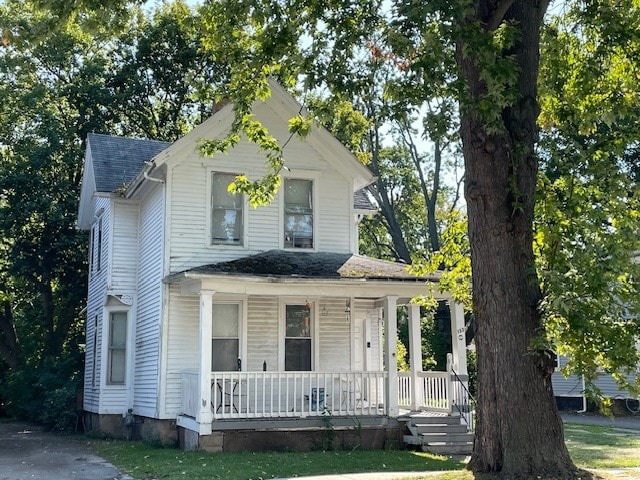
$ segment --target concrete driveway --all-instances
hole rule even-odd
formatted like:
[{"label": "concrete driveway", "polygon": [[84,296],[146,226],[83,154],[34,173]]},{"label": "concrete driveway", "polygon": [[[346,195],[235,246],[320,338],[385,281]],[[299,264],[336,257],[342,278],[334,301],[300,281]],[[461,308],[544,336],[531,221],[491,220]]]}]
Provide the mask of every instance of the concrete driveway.
[{"label": "concrete driveway", "polygon": [[120,472],[114,466],[92,452],[88,447],[86,440],[76,436],[57,435],[43,431],[42,427],[20,422],[0,423],[0,480],[127,480],[132,478]]}]

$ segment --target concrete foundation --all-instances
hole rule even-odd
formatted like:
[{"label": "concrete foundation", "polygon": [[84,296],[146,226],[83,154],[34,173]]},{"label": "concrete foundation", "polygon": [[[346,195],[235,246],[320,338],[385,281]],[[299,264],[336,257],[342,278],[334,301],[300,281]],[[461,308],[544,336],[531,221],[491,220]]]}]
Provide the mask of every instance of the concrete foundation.
[{"label": "concrete foundation", "polygon": [[162,420],[139,416],[135,415],[128,420],[123,415],[111,414],[98,414],[90,412],[84,412],[83,421],[84,430],[88,433],[96,433],[113,438],[136,440],[142,440],[149,443],[161,445],[179,445],[178,434],[175,420]]},{"label": "concrete foundation", "polygon": [[316,428],[306,429],[282,429],[266,430],[236,429],[215,431],[210,435],[201,435],[178,426],[180,448],[184,450],[201,450],[211,452],[266,451],[301,451],[353,449],[357,447],[365,449],[399,449],[404,448],[402,427],[398,426],[390,427],[364,427],[359,429],[351,428],[320,429]]},{"label": "concrete foundation", "polygon": [[210,452],[259,451],[303,451],[362,448],[367,449],[404,449],[403,436],[404,425],[394,419],[373,417],[356,423],[351,418],[333,418],[330,423],[320,419],[308,420],[273,420],[221,422],[215,425],[211,435],[202,435],[182,427],[177,427],[175,420],[161,420],[138,416],[126,418],[122,415],[102,415],[86,412],[84,416],[84,423],[86,432],[96,432],[114,438],[138,440],[160,445],[178,445],[181,449],[189,451],[201,450]]}]

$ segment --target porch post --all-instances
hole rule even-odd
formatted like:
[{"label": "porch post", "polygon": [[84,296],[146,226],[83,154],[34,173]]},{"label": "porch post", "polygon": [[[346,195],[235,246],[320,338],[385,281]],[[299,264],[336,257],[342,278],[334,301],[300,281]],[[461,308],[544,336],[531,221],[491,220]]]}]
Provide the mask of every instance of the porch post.
[{"label": "porch post", "polygon": [[466,333],[463,304],[452,302],[451,300],[449,303],[451,318],[452,352],[452,366],[458,375],[467,375],[466,338],[465,331]]},{"label": "porch post", "polygon": [[448,369],[451,368],[455,371],[459,378],[457,378],[449,371],[449,392],[448,397],[449,411],[455,414],[466,415],[466,406],[470,402],[465,392],[468,387],[468,377],[466,353],[466,342],[464,312],[462,304],[450,301],[452,347],[451,360],[448,364]]},{"label": "porch post", "polygon": [[388,377],[386,401],[389,417],[397,417],[399,414],[398,399],[398,383],[397,360],[397,296],[386,296],[383,301],[385,328],[385,353]]},{"label": "porch post", "polygon": [[205,290],[200,291],[199,342],[199,372],[200,400],[196,417],[196,421],[200,426],[200,433],[211,433],[211,424],[213,419],[211,407],[211,387],[212,329],[213,291]]},{"label": "porch post", "polygon": [[421,339],[420,316],[420,305],[408,304],[409,324],[409,347],[410,365],[412,393],[412,410],[419,410],[422,405],[423,394],[423,390],[418,373],[422,371],[422,354]]}]

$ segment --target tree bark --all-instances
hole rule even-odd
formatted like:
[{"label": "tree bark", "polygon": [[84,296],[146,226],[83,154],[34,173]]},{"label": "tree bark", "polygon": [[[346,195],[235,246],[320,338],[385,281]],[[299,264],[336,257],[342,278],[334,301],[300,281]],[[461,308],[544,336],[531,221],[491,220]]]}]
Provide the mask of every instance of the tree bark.
[{"label": "tree bark", "polygon": [[388,230],[392,240],[397,260],[401,260],[408,264],[412,263],[410,252],[405,240],[403,233],[390,200],[390,194],[381,178],[378,155],[380,150],[379,142],[376,131],[370,140],[372,153],[372,159],[370,167],[372,171],[377,178],[376,183],[376,189],[373,194],[387,223]]},{"label": "tree bark", "polygon": [[10,368],[17,368],[21,362],[22,355],[15,328],[11,304],[5,300],[0,308],[0,331],[2,335],[0,335],[0,356]]},{"label": "tree bark", "polygon": [[[532,345],[542,328],[538,307],[541,295],[534,264],[532,228],[537,167],[534,147],[537,140],[536,120],[539,112],[536,87],[539,58],[539,33],[544,10],[537,2],[515,0],[506,12],[505,18],[514,21],[520,32],[516,45],[507,54],[515,55],[519,70],[516,103],[502,111],[504,133],[488,133],[487,123],[473,107],[465,112],[460,121],[466,172],[465,194],[467,203],[472,266],[472,288],[476,331],[478,400],[476,438],[469,468],[476,472],[493,472],[507,478],[572,478],[578,474],[564,444],[563,425],[556,408],[551,382],[553,365],[547,352],[538,350]],[[457,60],[472,99],[477,101],[487,90],[481,76],[481,67],[473,59],[462,55],[463,44],[459,41]],[[494,13],[505,4],[479,1],[475,15],[486,25],[495,21]]]}]

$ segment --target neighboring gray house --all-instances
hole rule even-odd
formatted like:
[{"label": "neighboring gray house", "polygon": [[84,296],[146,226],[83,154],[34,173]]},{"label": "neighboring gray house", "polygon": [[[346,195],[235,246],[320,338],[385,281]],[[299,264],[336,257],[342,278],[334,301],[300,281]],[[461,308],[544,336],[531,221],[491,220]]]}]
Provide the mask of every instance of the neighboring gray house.
[{"label": "neighboring gray house", "polygon": [[[200,138],[221,138],[228,130],[234,115],[229,104],[177,142],[167,143],[94,134],[88,135],[78,221],[79,228],[90,231],[91,246],[86,328],[87,339],[84,398],[88,426],[117,436],[136,435],[180,442],[183,447],[231,450],[270,447],[308,448],[310,440],[321,433],[322,417],[330,412],[337,428],[353,431],[357,422],[366,434],[361,443],[373,446],[401,440],[400,409],[451,412],[457,401],[450,372],[421,372],[419,308],[409,303],[414,296],[426,294],[429,282],[437,289],[437,277],[415,278],[402,265],[358,256],[358,223],[362,216],[376,212],[362,190],[374,180],[373,175],[321,126],[315,126],[307,139],[291,139],[286,148],[282,187],[272,204],[254,210],[242,196],[229,195],[227,186],[240,172],[255,180],[265,174],[264,158],[253,144],[242,142],[228,153],[206,159],[196,149]],[[254,106],[254,114],[281,140],[288,138],[287,120],[300,112],[300,105],[274,82],[270,99]],[[397,306],[409,305],[412,372],[398,373],[396,357]],[[453,350],[450,365],[465,382],[466,362],[462,306],[453,304],[452,313]]]}]

